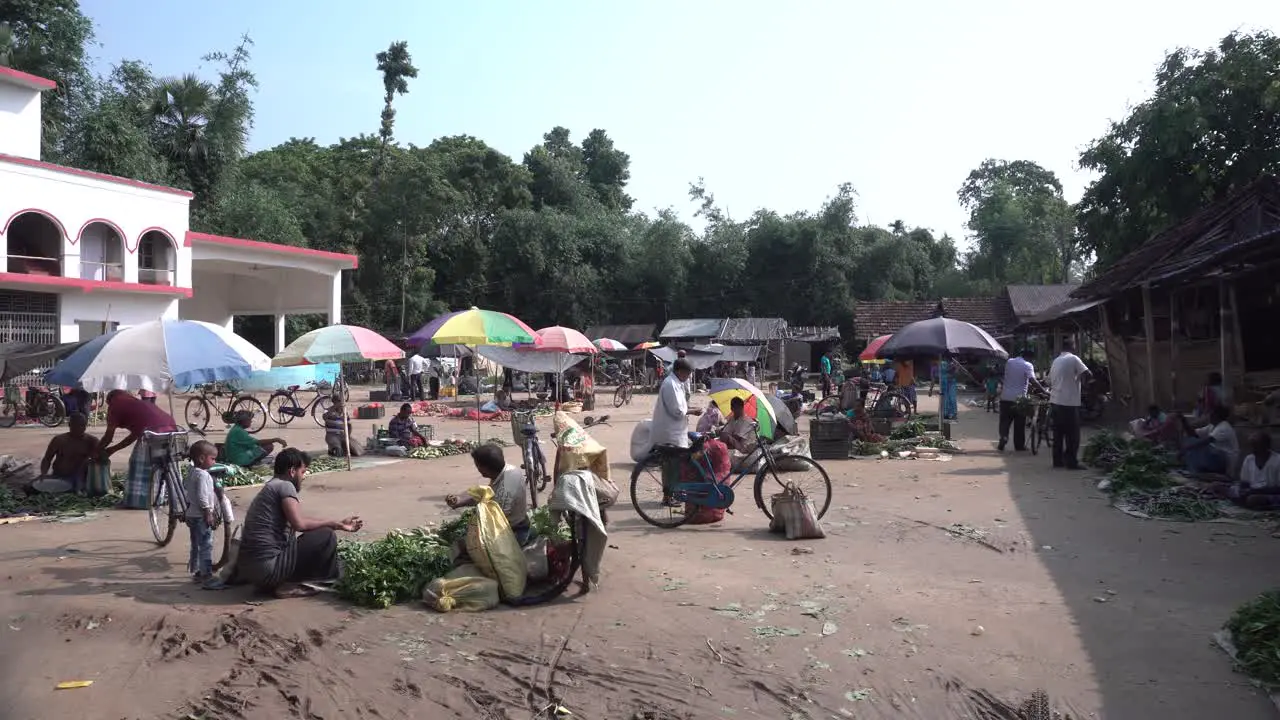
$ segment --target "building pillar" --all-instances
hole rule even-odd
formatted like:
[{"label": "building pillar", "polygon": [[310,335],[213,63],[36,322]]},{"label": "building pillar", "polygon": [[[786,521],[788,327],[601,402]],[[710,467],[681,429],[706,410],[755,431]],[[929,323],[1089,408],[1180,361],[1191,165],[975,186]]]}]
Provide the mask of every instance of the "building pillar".
[{"label": "building pillar", "polygon": [[286,315],[281,313],[274,316],[275,323],[274,328],[274,354],[277,355],[283,351],[286,345]]},{"label": "building pillar", "polygon": [[331,295],[329,303],[328,322],[331,325],[337,325],[342,323],[341,314],[342,286],[342,275],[341,271],[337,271],[331,277]]},{"label": "building pillar", "polygon": [[227,331],[234,332],[234,315],[228,315],[225,320],[222,324]]}]

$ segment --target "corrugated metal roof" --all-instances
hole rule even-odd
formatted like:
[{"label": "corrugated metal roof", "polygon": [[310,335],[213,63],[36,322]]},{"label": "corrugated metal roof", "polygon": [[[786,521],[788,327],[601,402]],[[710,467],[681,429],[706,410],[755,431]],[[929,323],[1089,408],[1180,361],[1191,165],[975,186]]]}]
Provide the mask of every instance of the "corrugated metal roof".
[{"label": "corrugated metal roof", "polygon": [[669,321],[660,334],[660,338],[714,338],[718,336],[725,321],[724,319],[712,319],[701,318],[697,319],[674,319]]},{"label": "corrugated metal roof", "polygon": [[588,327],[585,332],[588,338],[594,340],[605,338],[616,340],[627,345],[632,345],[654,339],[655,324],[638,324],[636,325],[601,325]]},{"label": "corrugated metal roof", "polygon": [[718,341],[731,342],[764,341],[783,338],[787,325],[787,321],[780,318],[732,318],[725,320],[722,328],[716,337]]},{"label": "corrugated metal roof", "polygon": [[1067,301],[1073,292],[1081,287],[1081,283],[1070,283],[1066,284],[1032,285],[1008,285],[1006,288],[1011,310],[1018,320],[1024,322],[1031,318]]}]

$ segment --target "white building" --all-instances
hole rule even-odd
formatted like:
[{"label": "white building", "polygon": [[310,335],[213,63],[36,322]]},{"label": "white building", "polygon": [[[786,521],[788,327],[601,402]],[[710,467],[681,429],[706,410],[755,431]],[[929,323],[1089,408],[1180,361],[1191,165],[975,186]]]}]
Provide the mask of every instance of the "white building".
[{"label": "white building", "polygon": [[89,339],[110,330],[160,318],[196,319],[230,326],[235,315],[275,315],[276,351],[282,349],[286,315],[324,312],[332,325],[341,322],[341,271],[357,267],[356,256],[192,232],[189,228],[189,191],[41,162],[41,93],[56,88],[55,82],[0,66],[0,342],[55,343]]}]

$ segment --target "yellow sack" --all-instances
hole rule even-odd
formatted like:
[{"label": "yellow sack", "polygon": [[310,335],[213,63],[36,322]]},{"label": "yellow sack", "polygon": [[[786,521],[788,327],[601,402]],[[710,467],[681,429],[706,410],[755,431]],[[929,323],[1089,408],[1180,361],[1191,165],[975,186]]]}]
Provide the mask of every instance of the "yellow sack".
[{"label": "yellow sack", "polygon": [[557,454],[555,472],[556,476],[569,471],[584,469],[592,471],[598,478],[611,483],[610,467],[606,448],[596,440],[572,418],[562,412],[557,412],[553,418],[554,440],[557,447]]},{"label": "yellow sack", "polygon": [[498,581],[503,597],[511,599],[520,597],[524,592],[527,580],[527,573],[525,556],[500,506],[495,502],[492,488],[487,485],[469,489],[469,493],[477,502],[475,519],[469,523],[465,540],[468,555],[484,576]]},{"label": "yellow sack", "polygon": [[436,579],[427,585],[423,592],[423,600],[431,608],[440,612],[481,612],[495,607],[500,603],[499,583],[495,580],[480,576],[478,568],[473,565],[466,565],[458,569],[468,571],[468,575],[458,576],[457,569],[446,577]]}]

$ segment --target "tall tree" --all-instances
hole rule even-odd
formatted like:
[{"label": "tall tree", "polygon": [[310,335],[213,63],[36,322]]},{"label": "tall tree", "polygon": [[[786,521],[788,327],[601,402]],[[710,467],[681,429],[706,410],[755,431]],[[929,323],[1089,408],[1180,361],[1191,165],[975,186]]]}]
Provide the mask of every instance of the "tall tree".
[{"label": "tall tree", "polygon": [[394,135],[395,110],[393,104],[395,96],[408,94],[408,80],[418,76],[418,69],[413,65],[406,41],[397,41],[391,43],[386,51],[376,53],[377,69],[381,72],[384,89],[384,104],[379,131],[380,145],[378,162],[375,167],[375,177],[380,177],[386,150]]},{"label": "tall tree", "polygon": [[1156,73],[1154,95],[1133,109],[1125,119],[1112,124],[1108,133],[1095,141],[1081,154],[1080,165],[1100,175],[1086,190],[1077,207],[1085,248],[1096,253],[1100,265],[1113,261],[1209,203],[1220,200],[1265,174],[1280,172],[1280,38],[1268,31],[1250,34],[1234,32],[1224,37],[1214,50],[1179,49],[1169,53]]}]

